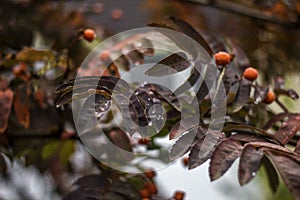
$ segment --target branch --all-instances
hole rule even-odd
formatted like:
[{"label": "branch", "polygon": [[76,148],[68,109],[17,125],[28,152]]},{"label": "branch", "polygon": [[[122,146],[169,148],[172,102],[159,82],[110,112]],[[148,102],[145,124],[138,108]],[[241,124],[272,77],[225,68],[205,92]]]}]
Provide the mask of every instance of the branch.
[{"label": "branch", "polygon": [[223,1],[213,0],[185,0],[185,1],[205,6],[208,6],[223,10],[228,12],[232,12],[248,18],[257,19],[262,21],[271,23],[290,28],[298,28],[300,27],[300,23],[298,20],[294,21],[290,20],[283,20],[278,18],[274,16],[267,15],[262,12],[258,10],[234,3],[222,0]]}]

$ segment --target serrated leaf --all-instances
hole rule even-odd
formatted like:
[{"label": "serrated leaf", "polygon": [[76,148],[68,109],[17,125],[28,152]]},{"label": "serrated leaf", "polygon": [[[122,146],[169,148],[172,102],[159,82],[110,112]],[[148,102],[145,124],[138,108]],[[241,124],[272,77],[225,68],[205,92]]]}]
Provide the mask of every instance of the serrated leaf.
[{"label": "serrated leaf", "polygon": [[261,149],[257,149],[251,145],[250,144],[245,146],[241,155],[238,172],[238,178],[240,185],[244,185],[250,181],[255,177],[260,166],[261,161],[264,155],[262,150]]},{"label": "serrated leaf", "polygon": [[298,114],[290,114],[292,115],[288,116],[287,120],[286,120],[283,122],[281,127],[280,130],[275,133],[275,138],[283,144],[284,144],[288,143],[291,138],[300,130],[300,115]]},{"label": "serrated leaf", "polygon": [[188,130],[187,131],[185,134],[178,138],[178,139],[175,144],[171,148],[169,156],[170,160],[174,160],[181,157],[191,149],[195,142],[196,141],[201,140],[201,139],[204,135],[204,134],[201,129],[198,129],[198,127],[196,127]]},{"label": "serrated leaf", "polygon": [[223,42],[216,37],[212,34],[208,32],[200,31],[201,36],[203,37],[208,44],[212,50],[213,53],[216,53],[220,51],[226,51],[226,48]]},{"label": "serrated leaf", "polygon": [[174,17],[169,17],[169,20],[177,26],[181,32],[189,36],[197,42],[206,50],[208,54],[213,55],[213,53],[209,45],[206,41],[200,34],[199,32],[194,29],[191,25],[181,19]]},{"label": "serrated leaf", "polygon": [[149,69],[145,72],[146,75],[160,77],[169,75],[180,72],[186,69],[190,66],[190,62],[189,62],[187,57],[185,53],[181,52],[177,52],[179,53],[175,53],[168,56]]},{"label": "serrated leaf", "polygon": [[181,120],[174,124],[170,131],[169,135],[169,139],[171,140],[180,136],[187,131],[193,128],[197,128],[199,123],[199,120],[195,118],[191,117],[193,118],[189,118]]},{"label": "serrated leaf", "polygon": [[192,169],[198,167],[210,158],[217,145],[224,139],[224,135],[221,133],[217,131],[213,131],[209,130],[206,135],[205,137],[204,137],[200,140],[193,146],[191,151],[189,155],[189,161],[188,166],[189,164],[189,169]]},{"label": "serrated leaf", "polygon": [[252,134],[242,133],[238,133],[233,135],[229,138],[240,141],[241,142],[247,142],[245,143],[252,142],[270,142],[262,137],[257,136]]},{"label": "serrated leaf", "polygon": [[240,142],[231,139],[228,139],[224,140],[217,146],[212,155],[211,158],[209,166],[209,172],[211,181],[213,181],[219,178],[225,174],[227,170],[231,167],[232,164],[241,154],[243,147]]},{"label": "serrated leaf", "polygon": [[271,150],[266,151],[266,153],[271,160],[273,164],[276,168],[282,179],[286,185],[289,190],[297,200],[300,196],[300,191],[299,187],[300,183],[300,164],[299,159],[297,160],[293,158],[293,157],[283,153],[281,153],[277,151]]}]

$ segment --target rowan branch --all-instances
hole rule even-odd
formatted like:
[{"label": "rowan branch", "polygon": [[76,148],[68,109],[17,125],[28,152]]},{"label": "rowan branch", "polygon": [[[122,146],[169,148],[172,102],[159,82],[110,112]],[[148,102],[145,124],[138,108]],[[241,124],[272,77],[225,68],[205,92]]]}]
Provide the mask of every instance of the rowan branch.
[{"label": "rowan branch", "polygon": [[299,20],[284,20],[279,18],[275,16],[265,14],[262,12],[256,9],[247,7],[239,4],[227,1],[221,0],[223,1],[217,0],[183,0],[187,2],[188,2],[205,6],[207,6],[222,10],[229,12],[235,13],[242,16],[254,19],[257,19],[262,21],[279,25],[284,27],[293,28],[299,28],[300,24]]}]

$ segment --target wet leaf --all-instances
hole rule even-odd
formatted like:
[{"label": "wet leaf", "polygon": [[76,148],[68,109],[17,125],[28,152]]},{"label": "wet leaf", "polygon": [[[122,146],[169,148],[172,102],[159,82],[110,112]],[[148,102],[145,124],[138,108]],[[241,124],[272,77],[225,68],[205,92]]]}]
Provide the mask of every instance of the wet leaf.
[{"label": "wet leaf", "polygon": [[176,53],[172,54],[160,61],[155,65],[145,72],[146,75],[153,76],[162,77],[160,76],[165,76],[180,72],[186,69],[190,66],[190,62],[189,62],[187,57],[185,53],[181,52]]},{"label": "wet leaf", "polygon": [[146,56],[153,56],[154,54],[154,49],[152,44],[151,41],[145,38],[143,38],[133,43],[134,46],[137,50],[138,51],[142,54]]},{"label": "wet leaf", "polygon": [[20,85],[15,91],[15,95],[13,105],[14,103],[14,110],[18,119],[19,123],[26,128],[29,128],[30,122],[30,114],[29,109],[30,99],[29,99],[31,92],[31,90],[29,85]]},{"label": "wet leaf", "polygon": [[13,100],[14,93],[9,89],[8,89],[4,91],[0,91],[0,114],[1,112],[0,119],[0,134],[5,132],[4,131],[6,130],[8,123],[8,119],[10,115],[11,109],[12,104]]},{"label": "wet leaf", "polygon": [[241,155],[238,172],[238,178],[240,185],[245,185],[255,177],[260,166],[261,160],[263,157],[263,152],[261,149],[257,149],[251,145],[250,144],[245,146]]},{"label": "wet leaf", "polygon": [[[182,156],[190,150],[194,144],[194,142],[201,138],[201,134],[203,138],[204,133],[200,133],[202,132],[196,127],[188,130],[187,131],[185,134],[178,138],[178,139],[175,144],[171,148],[169,156],[170,160],[174,160],[181,157]],[[196,132],[199,132],[199,138],[196,138],[196,137],[198,133]]]},{"label": "wet leaf", "polygon": [[217,146],[212,155],[211,158],[209,166],[209,172],[211,181],[213,181],[219,178],[224,175],[229,168],[230,168],[233,163],[241,154],[243,147],[240,142],[231,139],[228,139],[224,140]]},{"label": "wet leaf", "polygon": [[293,196],[297,198],[300,197],[300,192],[299,188],[300,182],[300,164],[299,159],[297,160],[293,158],[293,157],[286,154],[280,153],[276,151],[272,150],[268,150],[270,151],[266,151],[267,156],[270,158],[273,164],[276,168],[282,179],[288,188],[289,190],[293,195]]},{"label": "wet leaf", "polygon": [[109,131],[108,135],[107,133],[109,139],[118,147],[126,151],[131,152],[132,152],[132,147],[130,143],[130,141],[127,135],[121,130],[111,130],[113,131]]},{"label": "wet leaf", "polygon": [[282,124],[282,125],[279,131],[276,132],[275,137],[275,138],[283,144],[284,144],[288,143],[291,138],[300,130],[300,114],[291,114]]},{"label": "wet leaf", "polygon": [[167,88],[160,85],[154,84],[147,84],[143,87],[148,88],[153,92],[153,93],[157,95],[160,100],[164,101],[173,107],[177,110],[179,111],[181,110],[180,105],[180,103],[177,98],[175,94]]},{"label": "wet leaf", "polygon": [[[142,53],[141,54],[138,50],[137,51],[133,45],[130,45],[124,49],[122,50],[128,53],[125,54],[125,56],[132,64],[136,65],[140,65],[144,63],[144,57]],[[125,49],[129,48],[127,52]]]},{"label": "wet leaf", "polygon": [[170,131],[169,135],[169,139],[171,140],[176,138],[180,136],[187,131],[193,128],[197,128],[199,123],[199,120],[195,118],[192,117],[192,118],[183,119],[174,124]]},{"label": "wet leaf", "polygon": [[180,94],[185,92],[195,85],[195,84],[200,77],[200,75],[199,71],[194,68],[193,68],[191,73],[189,77],[185,83],[184,81],[184,85],[183,83],[179,88],[177,88],[175,92],[176,94]]},{"label": "wet leaf", "polygon": [[192,169],[198,167],[210,158],[217,145],[223,140],[225,136],[221,133],[216,131],[208,131],[205,137],[204,137],[195,144],[190,152],[189,157],[189,161],[188,166],[189,164],[189,169]]}]

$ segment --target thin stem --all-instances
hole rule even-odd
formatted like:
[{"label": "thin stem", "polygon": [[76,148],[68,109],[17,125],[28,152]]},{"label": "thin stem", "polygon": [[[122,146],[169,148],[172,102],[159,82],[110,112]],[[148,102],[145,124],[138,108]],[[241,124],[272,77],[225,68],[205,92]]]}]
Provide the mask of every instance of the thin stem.
[{"label": "thin stem", "polygon": [[279,106],[283,109],[284,113],[288,113],[289,112],[287,108],[280,102],[278,98],[276,98],[275,101]]}]

